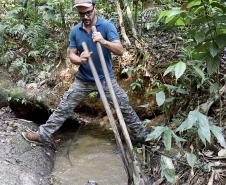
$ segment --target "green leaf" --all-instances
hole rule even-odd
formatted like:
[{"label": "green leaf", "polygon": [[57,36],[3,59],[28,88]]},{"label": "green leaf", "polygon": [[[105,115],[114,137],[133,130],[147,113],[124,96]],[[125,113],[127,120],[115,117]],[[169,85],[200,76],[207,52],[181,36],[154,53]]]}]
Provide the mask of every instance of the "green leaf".
[{"label": "green leaf", "polygon": [[176,180],[175,169],[171,158],[167,157],[162,155],[161,158],[160,162],[161,168],[162,172],[161,170],[161,175],[166,177],[167,181],[169,181],[169,182],[174,184],[175,182],[176,184]]},{"label": "green leaf", "polygon": [[166,127],[162,126],[158,126],[154,128],[156,129],[148,135],[146,141],[148,141],[159,138],[164,131],[165,131]]},{"label": "green leaf", "polygon": [[156,100],[157,104],[159,107],[164,104],[166,97],[165,98],[165,93],[163,91],[159,91],[161,92],[156,93]]},{"label": "green leaf", "polygon": [[176,8],[173,8],[167,12],[166,16],[171,17],[179,14],[185,11],[180,9],[182,8],[174,7]]},{"label": "green leaf", "polygon": [[219,89],[219,84],[220,86],[219,82],[215,82],[217,83],[210,84],[209,91],[211,94],[215,94],[218,95]]},{"label": "green leaf", "polygon": [[210,75],[217,72],[220,66],[220,58],[218,57],[216,57],[212,59],[207,61],[207,70],[209,75]]},{"label": "green leaf", "polygon": [[218,143],[223,147],[226,148],[226,143],[224,137],[222,133],[222,128],[219,127],[214,125],[210,125],[210,129],[213,134],[217,139]]},{"label": "green leaf", "polygon": [[220,34],[215,38],[216,40],[216,42],[219,48],[222,49],[226,46],[226,29],[224,29],[224,31],[225,33]]},{"label": "green leaf", "polygon": [[186,69],[186,64],[183,62],[178,62],[175,66],[175,72],[176,80],[178,80],[184,73]]},{"label": "green leaf", "polygon": [[191,129],[198,119],[198,113],[195,109],[194,111],[190,111],[187,119],[183,122],[182,123],[176,130],[176,132],[181,131],[182,131],[186,130]]},{"label": "green leaf", "polygon": [[178,18],[175,24],[178,26],[185,26],[186,25],[183,19]]},{"label": "green leaf", "polygon": [[212,1],[211,4],[212,7],[216,7],[221,10],[221,11],[225,13],[226,12],[226,8],[225,4],[215,1]]},{"label": "green leaf", "polygon": [[174,24],[177,18],[178,17],[172,16],[167,16],[165,22],[167,24],[173,23]]},{"label": "green leaf", "polygon": [[209,122],[207,116],[206,116],[203,114],[199,112],[198,113],[198,125],[200,129],[200,133],[201,137],[204,137],[210,144],[211,135],[210,131]]},{"label": "green leaf", "polygon": [[172,130],[167,127],[166,128],[163,135],[163,141],[164,145],[166,148],[166,150],[171,150],[172,138]]},{"label": "green leaf", "polygon": [[196,73],[202,78],[202,84],[205,80],[205,75],[203,71],[198,67],[197,66],[193,66],[193,68],[194,68]]},{"label": "green leaf", "polygon": [[196,165],[197,159],[196,155],[195,155],[192,153],[187,153],[187,158],[186,156],[188,164],[192,167],[190,168],[194,168],[195,163]]},{"label": "green leaf", "polygon": [[204,41],[205,39],[205,33],[201,32],[197,32],[194,37],[197,43],[200,43]]},{"label": "green leaf", "polygon": [[164,17],[165,17],[168,12],[168,10],[165,10],[161,12],[157,21],[157,23]]},{"label": "green leaf", "polygon": [[192,123],[193,125],[198,119],[198,113],[200,113],[196,110],[192,111],[190,111],[188,117],[188,121]]},{"label": "green leaf", "polygon": [[178,88],[179,87],[167,84],[164,84],[165,87],[169,90],[177,90]]},{"label": "green leaf", "polygon": [[201,5],[201,0],[194,0],[190,1],[187,5],[187,8],[192,8],[194,6]]},{"label": "green leaf", "polygon": [[162,171],[162,175],[164,175],[168,182],[172,183],[173,184],[177,183],[176,182],[176,175],[175,170],[170,169],[166,169]]},{"label": "green leaf", "polygon": [[205,134],[199,127],[198,131],[198,135],[201,140],[206,147],[206,143]]},{"label": "green leaf", "polygon": [[209,51],[212,57],[213,57],[217,56],[218,52],[218,48],[215,44],[211,44],[209,47]]},{"label": "green leaf", "polygon": [[173,132],[172,135],[173,133],[173,138],[175,139],[177,146],[181,147],[180,146],[180,142],[185,142],[186,140],[178,136]]},{"label": "green leaf", "polygon": [[194,125],[192,124],[191,126],[187,119],[183,122],[182,123],[176,130],[176,132],[181,131],[182,132],[192,127]]},{"label": "green leaf", "polygon": [[169,73],[174,71],[175,67],[175,65],[172,65],[168,67],[164,73],[163,77],[164,76],[165,76]]}]

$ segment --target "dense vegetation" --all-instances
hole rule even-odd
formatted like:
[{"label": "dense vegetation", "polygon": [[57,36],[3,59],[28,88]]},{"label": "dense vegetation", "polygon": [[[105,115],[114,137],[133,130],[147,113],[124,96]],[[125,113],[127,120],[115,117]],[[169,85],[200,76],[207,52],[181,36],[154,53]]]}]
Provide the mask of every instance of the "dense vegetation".
[{"label": "dense vegetation", "polygon": [[[161,174],[171,183],[180,182],[176,174],[181,171],[173,166],[187,163],[191,170],[191,174],[186,174],[185,181],[190,182],[194,175],[194,171],[201,170],[209,172],[214,171],[214,165],[208,160],[199,160],[200,151],[208,149],[214,145],[215,153],[226,147],[223,131],[226,123],[226,75],[225,58],[221,56],[226,44],[226,2],[218,0],[191,0],[181,1],[163,0],[143,1],[136,0],[106,1],[98,1],[99,14],[114,21],[122,34],[125,25],[125,32],[122,38],[127,48],[135,54],[135,60],[127,61],[120,73],[132,78],[131,89],[134,93],[141,92],[147,97],[155,96],[156,102],[165,118],[161,124],[155,127],[149,136],[149,140],[156,140],[161,147]],[[35,74],[39,71],[51,72],[53,68],[65,60],[67,53],[69,28],[80,20],[72,7],[74,1],[62,0],[37,0],[33,1],[25,0],[6,0],[1,2],[0,23],[0,51],[1,55],[0,62],[14,74],[17,80],[22,79],[27,82],[35,82]],[[119,21],[120,16],[117,12],[124,10],[122,14],[123,22]],[[148,109],[150,105],[148,101],[146,105],[141,105],[144,109]],[[177,150],[180,155],[171,155],[173,150]],[[115,7],[115,2],[121,5]],[[178,175],[183,176],[183,171]],[[158,142],[162,141],[163,145]]]}]

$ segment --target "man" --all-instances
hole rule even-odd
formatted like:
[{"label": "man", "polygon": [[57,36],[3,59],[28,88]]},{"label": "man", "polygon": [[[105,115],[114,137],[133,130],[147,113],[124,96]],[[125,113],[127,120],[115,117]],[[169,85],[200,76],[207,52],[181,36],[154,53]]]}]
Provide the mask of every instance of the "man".
[{"label": "man", "polygon": [[[40,126],[37,132],[26,132],[22,133],[25,139],[31,142],[37,142],[41,143],[46,142],[51,142],[52,134],[56,132],[63,124],[66,119],[73,115],[74,109],[82,100],[89,93],[97,90],[94,79],[87,61],[90,56],[92,57],[93,61],[107,97],[110,103],[112,104],[110,97],[109,89],[105,85],[104,75],[101,66],[99,56],[98,56],[95,42],[99,42],[102,46],[105,59],[112,82],[113,87],[126,123],[129,129],[135,137],[145,139],[147,133],[136,113],[129,104],[127,95],[124,91],[118,84],[115,79],[112,69],[112,60],[111,53],[121,56],[123,53],[123,48],[119,39],[119,36],[115,27],[111,22],[96,16],[96,11],[95,0],[75,0],[75,6],[81,18],[81,22],[76,25],[71,29],[70,36],[70,59],[73,64],[79,65],[79,69],[76,75],[76,80],[65,93],[58,107],[50,117],[45,124]],[[82,42],[86,42],[88,46],[90,53],[83,51]],[[91,27],[96,25],[97,32],[92,32]]]}]

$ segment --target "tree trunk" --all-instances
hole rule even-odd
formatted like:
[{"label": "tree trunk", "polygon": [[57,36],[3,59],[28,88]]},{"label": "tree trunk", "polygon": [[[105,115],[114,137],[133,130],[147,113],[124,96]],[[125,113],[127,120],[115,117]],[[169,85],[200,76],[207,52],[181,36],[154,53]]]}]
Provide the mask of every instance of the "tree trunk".
[{"label": "tree trunk", "polygon": [[132,17],[132,13],[130,8],[129,5],[128,1],[127,0],[123,0],[124,6],[126,9],[126,13],[129,21],[130,27],[131,28],[133,37],[137,39],[137,33],[134,22]]},{"label": "tree trunk", "polygon": [[122,11],[121,9],[119,0],[116,0],[116,10],[118,14],[119,18],[119,22],[121,33],[126,45],[129,46],[131,45],[131,43],[126,33],[124,24],[122,15]]}]

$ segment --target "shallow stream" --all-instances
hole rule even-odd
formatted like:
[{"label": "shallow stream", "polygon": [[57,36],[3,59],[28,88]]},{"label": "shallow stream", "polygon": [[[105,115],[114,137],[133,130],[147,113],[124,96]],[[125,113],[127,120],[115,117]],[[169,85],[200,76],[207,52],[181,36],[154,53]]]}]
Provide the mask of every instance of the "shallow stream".
[{"label": "shallow stream", "polygon": [[92,125],[88,126],[84,126],[81,128],[76,130],[64,131],[60,135],[62,141],[60,146],[56,154],[55,165],[52,174],[54,181],[54,185],[86,185],[89,180],[93,180],[100,185],[127,185],[127,177],[120,156],[116,151],[116,147],[114,137],[112,133],[103,130],[97,126]]}]

